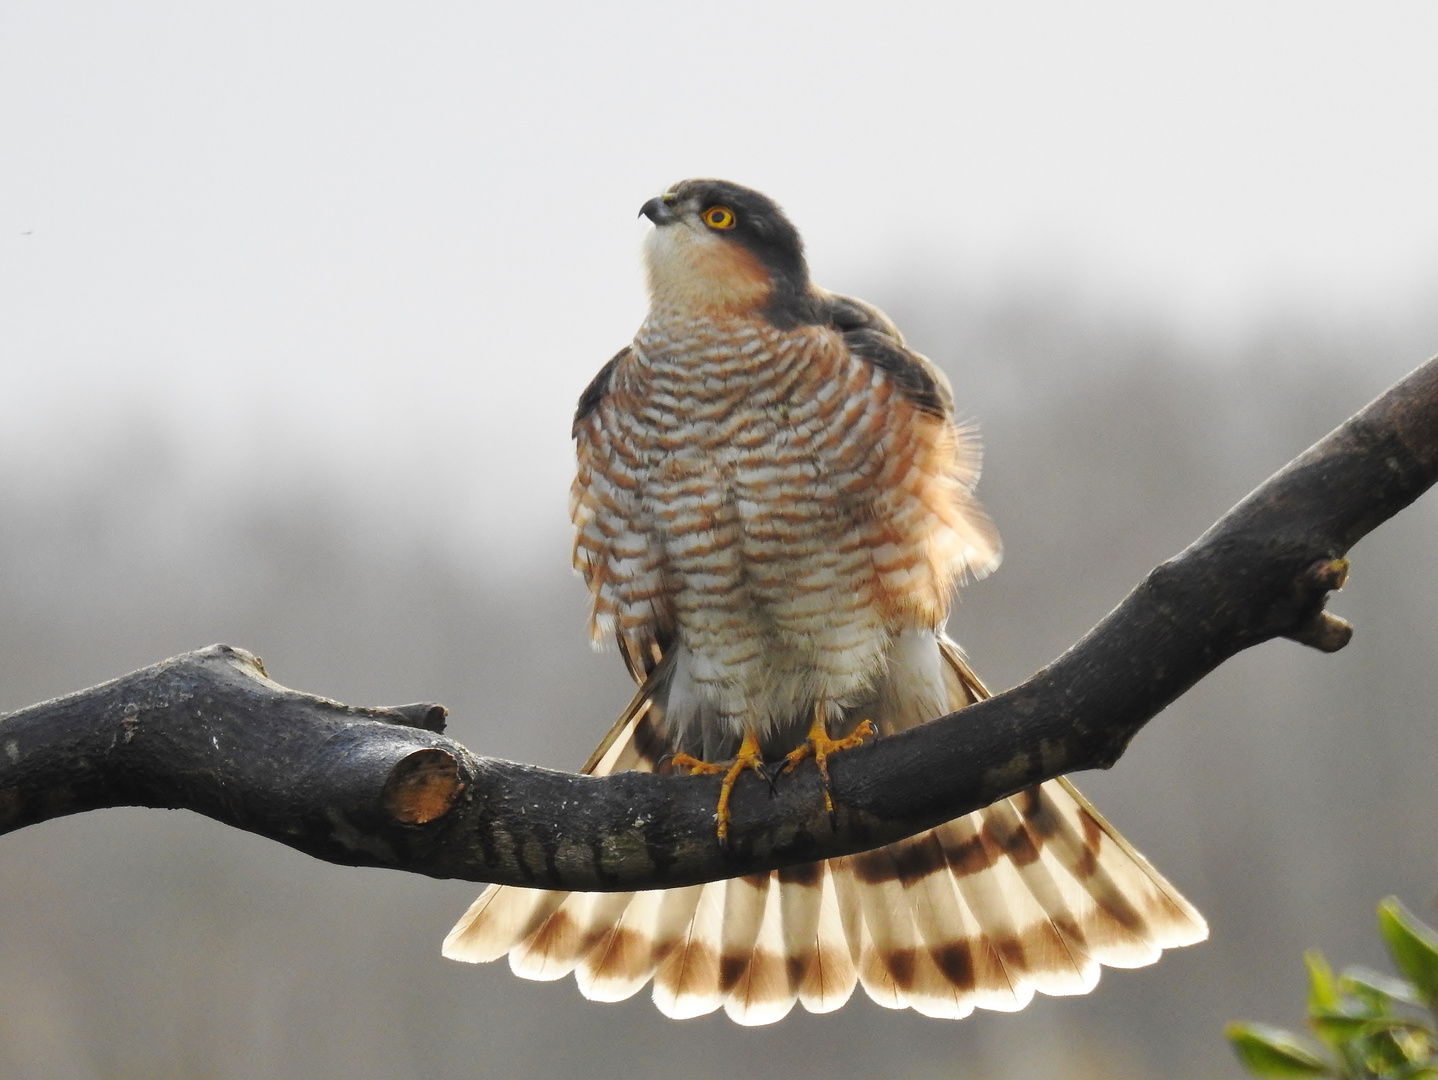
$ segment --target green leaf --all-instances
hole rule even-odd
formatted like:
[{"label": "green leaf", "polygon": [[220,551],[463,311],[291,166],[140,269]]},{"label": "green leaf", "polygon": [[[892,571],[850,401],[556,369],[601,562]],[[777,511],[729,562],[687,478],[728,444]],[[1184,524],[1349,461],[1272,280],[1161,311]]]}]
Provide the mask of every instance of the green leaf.
[{"label": "green leaf", "polygon": [[1267,1078],[1285,1078],[1335,1075],[1332,1066],[1290,1033],[1265,1025],[1235,1022],[1228,1025],[1226,1033],[1243,1066],[1255,1076]]},{"label": "green leaf", "polygon": [[1392,999],[1416,1006],[1424,1006],[1424,1000],[1411,983],[1359,966],[1354,966],[1344,970],[1337,984],[1347,993],[1359,994],[1367,998]]},{"label": "green leaf", "polygon": [[1413,1063],[1415,1058],[1410,1054],[1411,1047],[1398,1031],[1385,1030],[1376,1033],[1363,1044],[1365,1065],[1370,1072],[1382,1077],[1389,1077]]},{"label": "green leaf", "polygon": [[1332,970],[1322,953],[1317,950],[1310,950],[1304,953],[1304,959],[1309,975],[1310,988],[1308,1006],[1310,1012],[1338,1010],[1340,1003],[1340,993]]},{"label": "green leaf", "polygon": [[1433,1063],[1433,1043],[1426,1028],[1410,1026],[1404,1029],[1396,1028],[1387,1033],[1405,1056],[1407,1064],[1420,1065]]},{"label": "green leaf", "polygon": [[1313,1011],[1310,1017],[1310,1025],[1322,1040],[1335,1050],[1350,1041],[1363,1035],[1370,1030],[1371,1018],[1363,1015],[1354,1015],[1336,1010]]},{"label": "green leaf", "polygon": [[1412,984],[1428,1006],[1438,1008],[1438,933],[1418,920],[1393,896],[1379,903],[1378,912],[1379,928],[1395,965]]}]

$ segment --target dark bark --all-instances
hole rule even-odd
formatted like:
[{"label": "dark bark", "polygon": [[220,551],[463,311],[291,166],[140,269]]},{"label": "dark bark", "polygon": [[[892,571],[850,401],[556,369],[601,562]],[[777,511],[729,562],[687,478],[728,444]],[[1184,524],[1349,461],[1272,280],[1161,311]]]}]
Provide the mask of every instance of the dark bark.
[{"label": "dark bark", "polygon": [[1067,652],[1024,684],[962,712],[835,758],[830,766],[839,804],[833,821],[824,813],[816,769],[808,764],[770,790],[759,777],[742,777],[734,798],[729,851],[714,839],[719,779],[622,774],[600,780],[479,757],[443,735],[442,707],[356,708],[286,689],[271,681],[251,654],[221,645],[183,655],[117,680],[0,718],[0,832],[79,811],[121,805],[188,808],[336,863],[390,867],[442,877],[577,889],[628,889],[691,883],[862,850],[918,831],[1065,772],[1111,766],[1146,721],[1234,653],[1275,637],[1288,637],[1328,652],[1344,647],[1352,629],[1323,609],[1329,591],[1342,585],[1350,547],[1438,480],[1438,366],[1438,359],[1420,368],[1260,486],[1186,550],[1159,566],[1107,617]]}]

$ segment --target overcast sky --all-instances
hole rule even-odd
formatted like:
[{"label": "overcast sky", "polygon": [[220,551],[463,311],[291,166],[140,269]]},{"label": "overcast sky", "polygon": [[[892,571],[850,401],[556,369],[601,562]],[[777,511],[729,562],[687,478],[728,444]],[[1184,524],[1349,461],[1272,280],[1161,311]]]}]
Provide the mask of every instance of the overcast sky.
[{"label": "overcast sky", "polygon": [[531,534],[564,527],[571,405],[594,370],[631,336],[645,309],[637,258],[640,202],[682,177],[713,174],[762,188],[786,206],[805,234],[819,282],[857,291],[911,266],[981,295],[1035,277],[1190,328],[1235,328],[1275,307],[1360,316],[1415,308],[1438,284],[1438,10],[1432,3],[794,4],[165,3],[4,2],[0,18],[0,455],[41,476],[52,461],[73,467],[137,414],[183,441],[194,470],[221,468],[239,485],[313,474],[383,506],[443,512],[454,534],[518,554]]}]

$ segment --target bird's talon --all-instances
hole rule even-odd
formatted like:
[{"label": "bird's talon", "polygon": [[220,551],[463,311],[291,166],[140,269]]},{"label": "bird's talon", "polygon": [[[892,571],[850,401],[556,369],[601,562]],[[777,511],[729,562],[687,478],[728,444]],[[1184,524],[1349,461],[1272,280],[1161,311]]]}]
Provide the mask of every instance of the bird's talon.
[{"label": "bird's talon", "polygon": [[768,782],[770,797],[776,796],[778,792],[777,785],[777,778],[782,773],[781,762],[765,763],[755,770]]},{"label": "bird's talon", "polygon": [[828,757],[835,752],[855,748],[863,744],[864,740],[876,734],[875,725],[868,719],[861,721],[849,735],[840,739],[829,738],[822,705],[815,709],[815,717],[805,742],[783,758],[781,773],[792,772],[806,757],[813,756],[821,776],[825,809],[832,825],[836,824],[836,814],[827,762]]},{"label": "bird's talon", "polygon": [[816,716],[806,741],[786,756],[782,769],[785,773],[793,771],[806,757],[814,756],[827,785],[827,759],[829,755],[842,750],[857,748],[863,744],[864,740],[877,734],[873,723],[867,719],[861,721],[849,735],[837,740],[829,738],[824,722]]},{"label": "bird's talon", "polygon": [[673,767],[690,769],[691,775],[724,775],[716,815],[718,840],[722,849],[728,849],[729,816],[729,803],[733,787],[738,778],[745,770],[752,769],[768,782],[772,791],[774,787],[773,779],[766,770],[756,737],[747,730],[739,751],[732,761],[725,763],[712,763],[703,761],[686,753],[677,753],[670,759]]},{"label": "bird's talon", "polygon": [[686,753],[681,752],[672,755],[669,760],[671,765],[676,768],[686,768],[690,770],[690,775],[705,775],[724,774],[728,769],[729,765],[722,763],[712,763],[704,761]]}]

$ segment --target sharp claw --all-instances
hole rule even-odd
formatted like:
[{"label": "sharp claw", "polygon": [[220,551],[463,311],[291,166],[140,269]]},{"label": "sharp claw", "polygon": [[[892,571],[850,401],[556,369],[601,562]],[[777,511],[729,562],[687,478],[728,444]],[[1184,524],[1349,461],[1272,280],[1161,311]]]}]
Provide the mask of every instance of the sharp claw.
[{"label": "sharp claw", "polygon": [[778,761],[765,763],[756,770],[768,783],[771,796],[777,795],[777,778],[785,771],[786,761],[782,759]]},{"label": "sharp claw", "polygon": [[777,794],[777,777],[794,770],[805,757],[813,756],[820,773],[825,806],[832,828],[837,828],[837,812],[827,765],[827,757],[841,750],[856,747],[875,734],[875,727],[870,720],[860,721],[851,734],[841,739],[830,739],[821,709],[816,709],[815,718],[805,742],[785,757],[773,762],[764,762],[755,735],[747,730],[739,752],[733,760],[724,764],[705,762],[683,752],[670,755],[668,759],[672,768],[688,768],[692,775],[724,775],[716,815],[718,843],[722,851],[729,852],[729,802],[736,780],[746,770],[752,770],[764,778],[772,796]]},{"label": "sharp claw", "polygon": [[739,776],[746,770],[752,770],[764,777],[773,791],[773,781],[766,772],[756,737],[752,732],[746,731],[739,753],[727,765],[705,762],[684,753],[675,754],[671,763],[676,767],[690,768],[692,775],[723,775],[719,802],[716,813],[717,837],[721,850],[728,851],[729,803],[733,788]]},{"label": "sharp claw", "polygon": [[832,828],[837,829],[837,815],[828,768],[828,757],[839,751],[863,745],[863,741],[876,733],[876,729],[872,722],[866,719],[860,722],[851,734],[841,739],[830,739],[822,710],[816,708],[814,721],[805,742],[787,755],[779,764],[782,772],[786,773],[794,770],[805,757],[813,756],[820,774],[825,806]]}]

